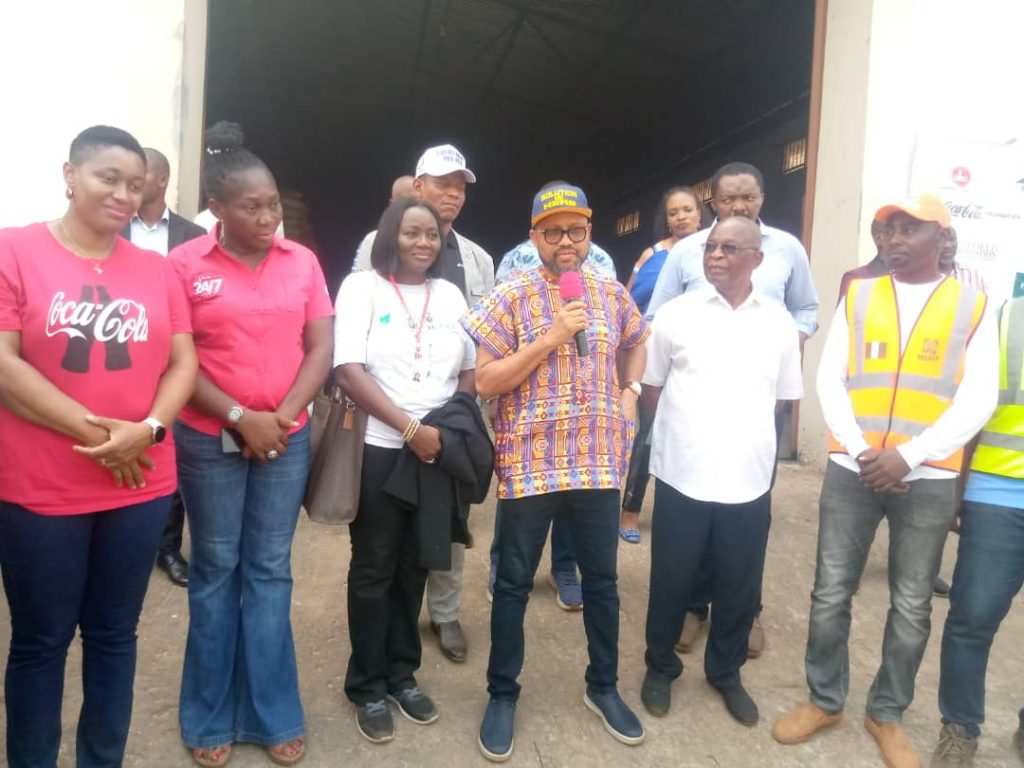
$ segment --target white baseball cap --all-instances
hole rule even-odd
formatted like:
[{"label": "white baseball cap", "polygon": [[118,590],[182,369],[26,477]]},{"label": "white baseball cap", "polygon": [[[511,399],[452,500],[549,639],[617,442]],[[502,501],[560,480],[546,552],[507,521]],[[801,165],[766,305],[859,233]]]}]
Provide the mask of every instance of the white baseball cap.
[{"label": "white baseball cap", "polygon": [[443,176],[458,171],[463,173],[467,183],[476,183],[476,175],[466,167],[466,162],[464,156],[457,148],[450,144],[446,144],[427,148],[417,162],[415,177],[420,177],[424,175]]}]

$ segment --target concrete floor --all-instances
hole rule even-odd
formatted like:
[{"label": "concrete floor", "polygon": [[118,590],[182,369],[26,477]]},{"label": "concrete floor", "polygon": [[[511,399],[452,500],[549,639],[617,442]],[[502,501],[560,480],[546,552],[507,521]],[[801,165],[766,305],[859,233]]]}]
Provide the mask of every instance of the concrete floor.
[{"label": "concrete floor", "polygon": [[[652,766],[737,767],[755,766],[862,767],[882,765],[875,744],[862,727],[863,702],[878,660],[887,600],[884,525],[880,532],[855,603],[850,649],[852,672],[847,717],[837,728],[805,745],[787,748],[772,741],[769,728],[777,715],[806,698],[802,664],[814,562],[819,471],[789,464],[780,469],[766,575],[764,619],[768,642],[764,656],[744,666],[744,680],[760,706],[762,722],[750,729],[734,723],[701,675],[702,647],[684,659],[689,668],[674,686],[673,710],[661,720],[644,714],[638,695],[643,673],[643,636],[648,584],[649,508],[642,522],[643,544],[620,544],[621,639],[620,644],[620,691],[646,722],[646,743],[632,749],[615,742],[582,704],[585,639],[580,615],[559,611],[543,575],[539,575],[527,622],[527,656],[516,726],[516,750],[509,764],[542,768]],[[467,552],[462,622],[471,644],[468,663],[456,666],[442,658],[428,631],[419,681],[443,713],[434,725],[421,728],[396,715],[396,739],[379,747],[360,738],[353,721],[353,710],[342,693],[348,650],[344,592],[349,552],[347,529],[330,529],[301,520],[294,547],[295,586],[293,615],[307,725],[308,751],[303,767],[376,766],[454,767],[487,765],[475,743],[484,704],[489,612],[486,596],[487,554],[493,523],[493,501],[473,510],[472,525],[478,546]],[[186,593],[155,571],[139,630],[139,658],[134,715],[125,766],[145,768],[169,768],[194,765],[180,742],[177,725],[177,698],[187,619]],[[1018,684],[1024,672],[1024,657],[1016,645],[1024,629],[1024,615],[1018,606],[1005,621],[992,653],[988,683],[988,720],[976,763],[981,768],[1018,765],[1009,743],[1024,696]],[[917,699],[904,721],[926,764],[939,728],[936,700],[940,635],[948,603],[935,600],[933,637],[918,678]],[[80,656],[77,643],[69,656],[64,715],[65,733],[59,766],[73,767],[74,725],[80,701]],[[271,766],[260,749],[242,745],[236,748],[231,766]],[[5,603],[0,609],[0,647],[7,647],[9,632]],[[948,578],[955,556],[955,537],[949,538],[943,572]]]}]

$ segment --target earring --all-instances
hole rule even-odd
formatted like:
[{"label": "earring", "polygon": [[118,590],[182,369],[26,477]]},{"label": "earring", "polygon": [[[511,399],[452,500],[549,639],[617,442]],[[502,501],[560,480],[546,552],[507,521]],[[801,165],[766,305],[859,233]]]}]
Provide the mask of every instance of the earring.
[{"label": "earring", "polygon": [[68,200],[72,199],[73,195],[73,189],[70,185],[66,187],[65,196]]},{"label": "earring", "polygon": [[226,250],[226,242],[225,229],[223,220],[219,220],[219,242],[222,248]]}]

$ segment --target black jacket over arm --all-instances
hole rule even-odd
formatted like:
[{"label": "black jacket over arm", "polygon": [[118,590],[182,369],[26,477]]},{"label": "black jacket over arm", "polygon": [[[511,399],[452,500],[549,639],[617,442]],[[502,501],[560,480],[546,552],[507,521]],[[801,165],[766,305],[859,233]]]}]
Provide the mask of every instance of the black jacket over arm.
[{"label": "black jacket over arm", "polygon": [[449,570],[451,566],[450,542],[469,543],[468,516],[470,504],[482,502],[487,495],[493,470],[494,449],[475,398],[463,392],[457,392],[449,402],[431,412],[421,420],[422,424],[438,428],[443,450],[436,464],[424,464],[408,446],[403,448],[393,472],[383,486],[383,491],[417,509],[420,546],[420,565],[430,570]]}]

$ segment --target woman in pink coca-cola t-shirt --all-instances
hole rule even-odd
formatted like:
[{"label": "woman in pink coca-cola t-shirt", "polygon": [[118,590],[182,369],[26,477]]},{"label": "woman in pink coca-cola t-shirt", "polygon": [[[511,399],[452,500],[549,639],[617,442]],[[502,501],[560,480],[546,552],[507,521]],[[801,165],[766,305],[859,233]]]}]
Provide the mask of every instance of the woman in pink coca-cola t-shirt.
[{"label": "woman in pink coca-cola t-shirt", "polygon": [[94,126],[74,139],[64,171],[69,209],[56,221],[0,231],[0,494],[0,566],[11,615],[12,636],[6,671],[7,757],[10,766],[54,765],[60,745],[65,654],[77,628],[82,632],[83,701],[77,739],[78,765],[121,765],[131,714],[136,645],[135,630],[176,481],[174,445],[167,429],[193,390],[197,366],[186,299],[170,267],[160,255],[139,249],[117,234],[140,205],[146,168],[145,152],[132,136],[117,128]]}]

